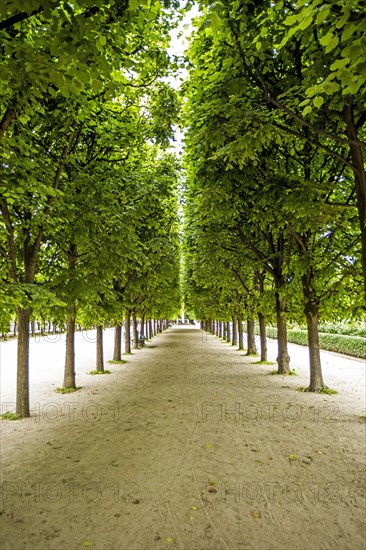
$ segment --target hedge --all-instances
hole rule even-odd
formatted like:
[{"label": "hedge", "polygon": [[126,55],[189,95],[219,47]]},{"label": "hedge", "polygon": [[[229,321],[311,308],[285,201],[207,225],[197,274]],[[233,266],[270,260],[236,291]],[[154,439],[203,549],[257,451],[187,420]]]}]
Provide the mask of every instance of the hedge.
[{"label": "hedge", "polygon": [[[366,338],[359,336],[352,336],[340,334],[336,334],[319,332],[319,341],[321,349],[335,352],[364,359],[366,359]],[[287,330],[288,342],[289,342],[301,345],[308,345],[307,330]],[[276,338],[277,334],[277,329],[273,327],[267,327],[267,336],[270,337]]]},{"label": "hedge", "polygon": [[366,324],[351,324],[343,323],[345,324],[335,323],[320,323],[319,326],[319,332],[353,336],[360,336],[366,339]]}]

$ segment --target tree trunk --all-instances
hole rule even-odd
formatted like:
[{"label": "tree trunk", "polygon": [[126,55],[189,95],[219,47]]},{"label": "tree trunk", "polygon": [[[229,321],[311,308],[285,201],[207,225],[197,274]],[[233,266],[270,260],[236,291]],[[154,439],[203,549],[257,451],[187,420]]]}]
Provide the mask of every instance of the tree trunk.
[{"label": "tree trunk", "polygon": [[122,326],[118,324],[115,328],[114,343],[114,347],[113,360],[116,361],[121,361],[121,355],[122,335]]},{"label": "tree trunk", "polygon": [[258,313],[259,324],[260,332],[260,336],[261,358],[261,362],[263,362],[267,361],[267,347],[266,326],[266,319],[264,314],[262,313]]},{"label": "tree trunk", "polygon": [[15,108],[11,107],[7,107],[7,108],[0,122],[0,138],[2,138],[6,130],[11,123],[14,117],[15,112]]},{"label": "tree trunk", "polygon": [[237,345],[237,321],[235,317],[233,317],[232,320],[232,344],[233,346]]},{"label": "tree trunk", "polygon": [[276,292],[276,306],[277,328],[278,352],[278,356],[276,360],[278,365],[278,374],[290,374],[290,358],[288,354],[287,330],[286,323],[286,315],[285,311],[286,305],[286,300],[279,296],[278,292]]},{"label": "tree trunk", "polygon": [[75,377],[75,323],[76,309],[75,305],[72,305],[67,320],[66,345],[65,370],[64,368],[64,388],[76,388]]},{"label": "tree trunk", "polygon": [[31,309],[25,309],[18,308],[17,311],[18,324],[17,361],[17,387],[16,410],[16,414],[22,418],[30,416],[29,391],[29,326],[31,313]]},{"label": "tree trunk", "polygon": [[353,169],[359,221],[361,237],[361,257],[364,285],[365,301],[366,299],[366,174],[364,164],[362,146],[358,136],[357,128],[355,124],[353,112],[353,106],[351,102],[345,109],[344,114],[346,126],[347,136],[351,142],[349,146],[352,160]]},{"label": "tree trunk", "polygon": [[239,350],[243,350],[244,348],[243,329],[243,327],[242,318],[240,314],[238,317],[238,342]]},{"label": "tree trunk", "polygon": [[125,346],[124,353],[127,354],[131,354],[131,333],[130,335],[131,327],[131,314],[130,310],[127,310],[126,312],[124,324],[124,334]]},{"label": "tree trunk", "polygon": [[249,319],[247,321],[247,355],[256,355],[257,353],[256,345],[255,340],[255,324],[253,320]]},{"label": "tree trunk", "polygon": [[153,326],[152,321],[153,320],[149,319],[149,339],[150,339],[154,336],[153,331]]},{"label": "tree trunk", "polygon": [[146,339],[145,322],[145,314],[143,313],[141,314],[140,325],[140,336],[142,336],[143,335]]},{"label": "tree trunk", "polygon": [[230,323],[228,320],[226,323],[226,342],[229,343],[230,343],[231,339],[231,336]]},{"label": "tree trunk", "polygon": [[133,342],[134,340],[133,347],[134,349],[138,349],[138,326],[136,313],[133,313]]},{"label": "tree trunk", "polygon": [[96,370],[100,371],[104,371],[104,364],[103,343],[103,327],[99,325],[97,327],[97,335],[96,356]]},{"label": "tree trunk", "polygon": [[319,392],[320,389],[325,387],[322,375],[319,341],[318,326],[318,307],[308,302],[305,306],[305,313],[307,322],[310,368],[310,384],[306,391],[313,392]]}]

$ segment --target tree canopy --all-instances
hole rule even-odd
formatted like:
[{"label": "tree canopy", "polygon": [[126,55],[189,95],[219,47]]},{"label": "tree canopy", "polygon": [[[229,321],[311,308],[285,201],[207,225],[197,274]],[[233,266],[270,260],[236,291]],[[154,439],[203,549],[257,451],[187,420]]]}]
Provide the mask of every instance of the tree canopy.
[{"label": "tree canopy", "polygon": [[[185,61],[188,75],[179,92],[170,83],[183,61],[168,53],[171,31],[194,1],[77,0],[71,4],[61,0],[4,0],[0,24],[2,70],[0,75],[1,217],[0,310],[3,331],[14,318],[19,323],[17,412],[23,417],[29,414],[28,375],[29,322],[42,316],[68,328],[65,386],[75,386],[73,359],[73,335],[76,324],[120,327],[124,319],[146,320],[178,317],[182,305],[199,319],[247,322],[249,331],[258,315],[263,345],[265,322],[278,324],[278,373],[290,373],[290,359],[287,349],[287,322],[308,325],[311,379],[309,389],[317,391],[324,386],[319,362],[318,321],[360,317],[365,307],[366,272],[365,79],[365,1],[300,0],[277,2],[242,0],[196,2],[201,11],[192,26],[192,33]],[[178,123],[186,131],[184,166],[169,149]]]}]

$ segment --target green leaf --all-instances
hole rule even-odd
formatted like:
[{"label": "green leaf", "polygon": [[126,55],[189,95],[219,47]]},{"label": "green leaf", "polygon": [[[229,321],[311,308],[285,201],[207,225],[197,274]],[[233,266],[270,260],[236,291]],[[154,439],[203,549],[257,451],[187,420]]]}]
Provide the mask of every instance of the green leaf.
[{"label": "green leaf", "polygon": [[303,30],[304,30],[309,27],[312,23],[313,20],[312,16],[310,16],[305,19],[299,24],[298,29]]},{"label": "green leaf", "polygon": [[322,37],[321,37],[319,41],[322,46],[326,46],[330,43],[333,38],[334,35],[333,34],[330,30],[327,34]]},{"label": "green leaf", "polygon": [[336,70],[345,68],[350,62],[350,59],[346,57],[346,58],[336,60],[330,67],[331,72],[332,71],[336,71]]},{"label": "green leaf", "polygon": [[326,6],[322,6],[322,8],[320,8],[317,16],[315,21],[316,25],[320,25],[326,20],[330,13],[330,7]]},{"label": "green leaf", "polygon": [[315,107],[319,108],[323,105],[324,101],[323,97],[322,96],[318,96],[314,98],[313,102],[315,106]]},{"label": "green leaf", "polygon": [[222,25],[222,21],[218,14],[216,12],[212,12],[214,13],[210,14],[211,19],[211,23],[212,27],[215,31],[218,31]]},{"label": "green leaf", "polygon": [[339,42],[339,40],[338,36],[333,36],[333,37],[326,47],[325,52],[328,53],[335,49]]},{"label": "green leaf", "polygon": [[340,90],[340,85],[336,82],[332,82],[326,81],[322,86],[322,91],[323,91],[328,95],[332,95],[336,93]]},{"label": "green leaf", "polygon": [[357,27],[355,23],[348,23],[345,27],[342,33],[341,38],[341,42],[344,42],[348,40],[353,34],[356,31]]}]

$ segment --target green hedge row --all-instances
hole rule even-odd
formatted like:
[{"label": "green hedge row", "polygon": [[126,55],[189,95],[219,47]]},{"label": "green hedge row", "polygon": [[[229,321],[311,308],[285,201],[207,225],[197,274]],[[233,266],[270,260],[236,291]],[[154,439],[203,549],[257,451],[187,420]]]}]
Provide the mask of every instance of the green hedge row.
[{"label": "green hedge row", "polygon": [[[352,336],[339,334],[325,333],[319,333],[319,338],[320,348],[324,350],[331,351],[360,358],[366,359],[366,338],[359,336]],[[307,332],[306,330],[288,330],[287,333],[289,342],[301,345],[308,345]],[[270,337],[276,338],[278,330],[272,327],[267,327],[267,336]]]},{"label": "green hedge row", "polygon": [[354,336],[360,336],[366,338],[366,325],[356,324],[352,325],[352,324],[327,323],[321,323],[323,324],[319,324],[319,332],[324,333],[328,333],[345,335]]}]

